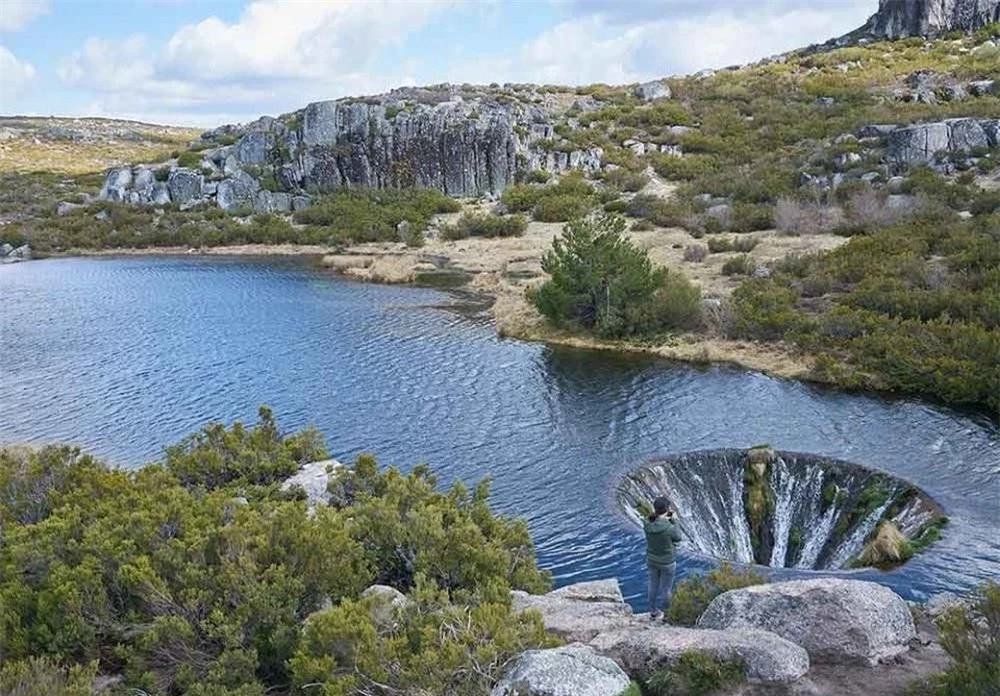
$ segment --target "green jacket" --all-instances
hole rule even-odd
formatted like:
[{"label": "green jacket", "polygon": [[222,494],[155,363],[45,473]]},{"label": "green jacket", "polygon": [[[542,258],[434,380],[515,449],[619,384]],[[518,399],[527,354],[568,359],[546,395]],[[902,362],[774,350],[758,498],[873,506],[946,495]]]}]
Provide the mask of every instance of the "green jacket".
[{"label": "green jacket", "polygon": [[668,566],[675,562],[675,545],[681,541],[681,535],[676,525],[664,518],[659,518],[651,522],[647,519],[644,523],[644,527],[647,549],[647,563],[661,567]]}]

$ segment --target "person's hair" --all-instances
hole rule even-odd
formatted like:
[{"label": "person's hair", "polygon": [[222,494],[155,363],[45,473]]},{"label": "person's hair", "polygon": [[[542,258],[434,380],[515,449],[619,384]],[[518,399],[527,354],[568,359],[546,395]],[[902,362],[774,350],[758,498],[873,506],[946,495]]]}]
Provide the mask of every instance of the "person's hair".
[{"label": "person's hair", "polygon": [[651,522],[656,520],[660,516],[666,513],[669,509],[669,502],[667,498],[662,496],[657,498],[653,502],[653,511],[648,518]]}]

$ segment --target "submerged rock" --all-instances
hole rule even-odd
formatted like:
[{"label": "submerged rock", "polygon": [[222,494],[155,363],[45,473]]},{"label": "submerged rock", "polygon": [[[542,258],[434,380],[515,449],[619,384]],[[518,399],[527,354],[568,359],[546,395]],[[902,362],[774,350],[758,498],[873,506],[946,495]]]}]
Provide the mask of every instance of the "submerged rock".
[{"label": "submerged rock", "polygon": [[598,655],[589,647],[577,643],[566,646],[543,650],[532,650],[521,654],[491,692],[491,696],[618,696],[631,684],[628,675],[611,659]]},{"label": "submerged rock", "polygon": [[723,630],[760,629],[772,632],[804,648],[814,662],[873,664],[906,651],[910,640],[916,637],[914,621],[905,601],[888,588],[873,582],[827,578],[765,584],[725,592],[714,599],[698,621],[699,627]]}]

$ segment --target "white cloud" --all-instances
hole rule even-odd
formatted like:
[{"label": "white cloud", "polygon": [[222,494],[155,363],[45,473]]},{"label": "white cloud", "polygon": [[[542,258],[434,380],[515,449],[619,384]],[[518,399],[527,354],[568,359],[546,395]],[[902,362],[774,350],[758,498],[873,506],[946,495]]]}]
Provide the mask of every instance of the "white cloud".
[{"label": "white cloud", "polygon": [[548,29],[509,56],[480,59],[452,67],[449,77],[452,81],[542,82],[560,84],[625,83],[743,63],[838,36],[864,23],[869,3],[860,0],[820,1],[803,8],[803,3],[784,0],[753,4],[719,0],[693,3],[688,0],[630,5],[638,11],[628,18],[619,3],[600,0],[561,4],[573,16]]},{"label": "white cloud", "polygon": [[124,106],[130,113],[181,114],[204,114],[245,113],[245,118],[297,107],[305,101],[386,90],[405,79],[406,64],[392,69],[392,74],[376,74],[372,66],[386,48],[399,44],[439,12],[455,3],[451,0],[435,0],[346,2],[330,0],[257,0],[249,4],[238,20],[229,24],[215,17],[179,28],[160,50],[155,50],[144,36],[136,35],[120,41],[92,38],[60,64],[56,72],[65,84],[95,91],[99,96],[93,107],[105,114]]},{"label": "white cloud", "polygon": [[20,60],[9,50],[0,44],[0,111],[6,111],[11,103],[24,91],[36,76],[36,70],[30,63]]},{"label": "white cloud", "polygon": [[48,0],[4,0],[0,5],[0,31],[17,31],[23,28],[36,18],[47,13],[49,9]]}]

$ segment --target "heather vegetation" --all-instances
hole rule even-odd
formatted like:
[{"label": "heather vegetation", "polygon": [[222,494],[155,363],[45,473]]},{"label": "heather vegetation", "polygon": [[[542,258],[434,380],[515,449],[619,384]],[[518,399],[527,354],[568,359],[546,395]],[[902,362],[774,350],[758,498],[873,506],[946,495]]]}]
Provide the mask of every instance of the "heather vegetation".
[{"label": "heather vegetation", "polygon": [[[523,650],[551,644],[537,617],[513,615],[509,589],[546,590],[549,578],[537,569],[525,524],[494,516],[487,505],[488,485],[483,482],[470,491],[459,483],[443,491],[427,467],[416,467],[408,474],[379,467],[369,455],[332,476],[330,504],[311,512],[297,494],[279,490],[278,482],[304,463],[326,457],[322,439],[312,430],[283,435],[267,408],[256,425],[211,426],[167,451],[164,461],[131,471],[110,468],[71,447],[0,451],[0,692],[27,696],[85,694],[95,673],[124,675],[121,693],[255,695],[311,688],[330,694],[389,694],[420,687],[425,693],[485,694],[509,658]],[[361,591],[374,583],[389,585],[408,595],[395,609]]]}]

